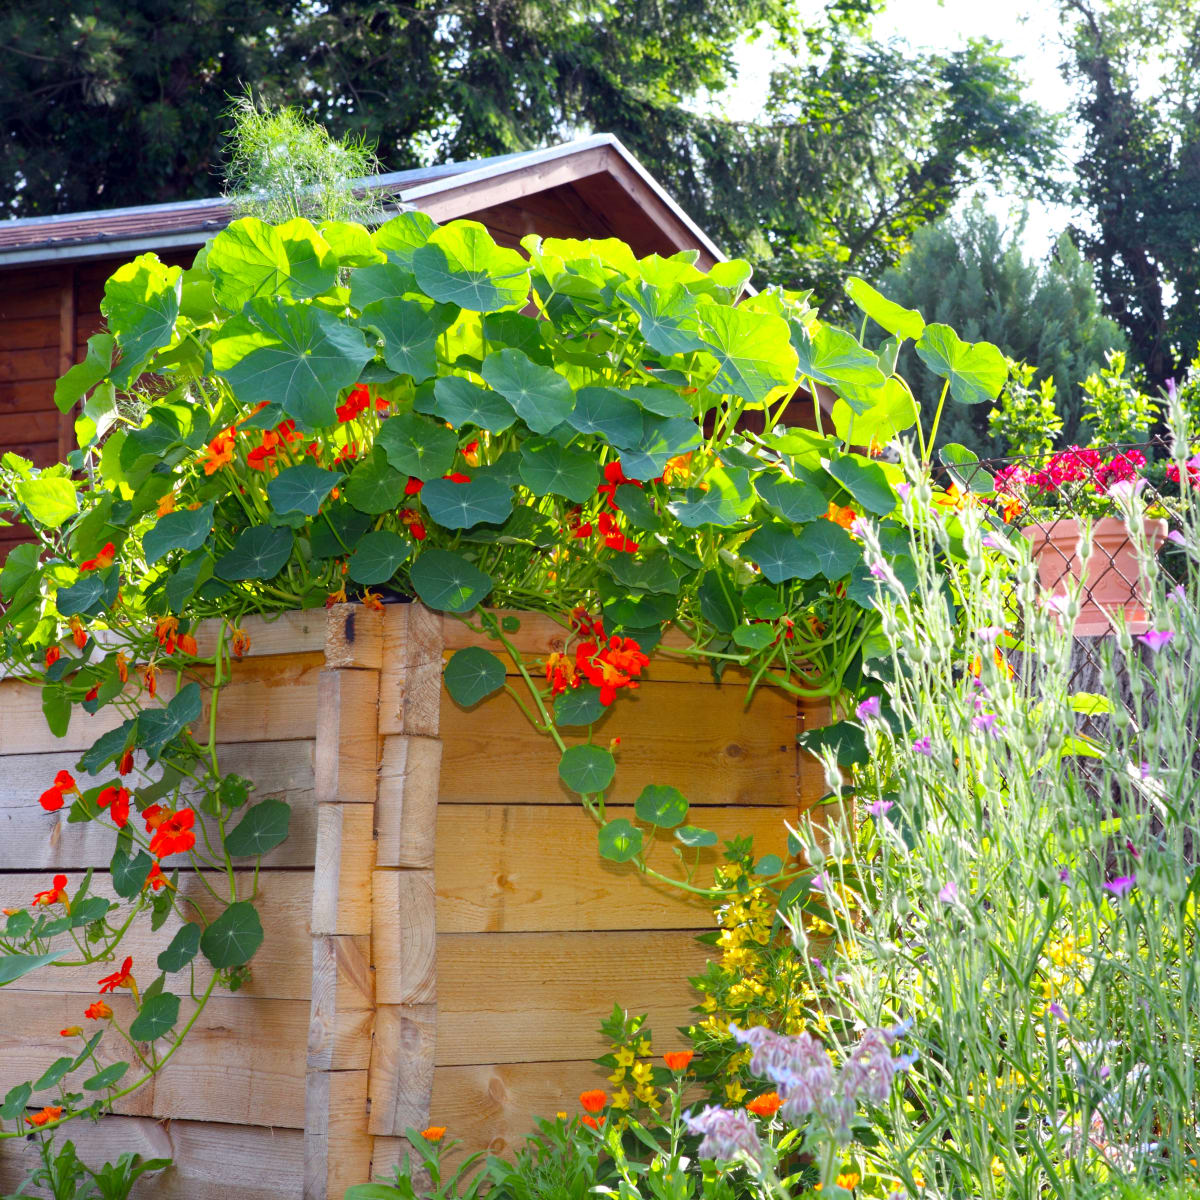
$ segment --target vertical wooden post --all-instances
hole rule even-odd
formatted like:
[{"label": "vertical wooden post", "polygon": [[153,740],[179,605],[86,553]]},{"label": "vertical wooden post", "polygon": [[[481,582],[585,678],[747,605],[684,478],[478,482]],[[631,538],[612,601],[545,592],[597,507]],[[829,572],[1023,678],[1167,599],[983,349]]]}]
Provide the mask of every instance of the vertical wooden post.
[{"label": "vertical wooden post", "polygon": [[305,1200],[340,1200],[346,1187],[369,1179],[373,1140],[366,1127],[375,994],[371,955],[375,804],[378,787],[379,709],[383,616],[357,605],[345,604],[329,610],[325,650],[326,668],[319,677],[315,765],[315,785],[318,815],[312,910],[312,986],[305,1101]]},{"label": "vertical wooden post", "polygon": [[[74,266],[64,268],[60,283],[58,376],[65,374],[75,364],[77,329],[76,306],[76,280]],[[74,408],[59,414],[57,457],[62,462],[75,446],[74,426],[75,412]]]},{"label": "vertical wooden post", "polygon": [[418,604],[391,607],[385,629],[385,658],[388,664],[381,693],[381,706],[400,733],[385,740],[377,806],[378,849],[373,887],[374,928],[373,945],[378,1009],[369,1075],[370,1111],[369,1132],[378,1137],[402,1137],[407,1128],[421,1129],[429,1124],[436,1034],[436,913],[433,865],[437,802],[442,748],[439,736],[444,638],[441,617]]}]

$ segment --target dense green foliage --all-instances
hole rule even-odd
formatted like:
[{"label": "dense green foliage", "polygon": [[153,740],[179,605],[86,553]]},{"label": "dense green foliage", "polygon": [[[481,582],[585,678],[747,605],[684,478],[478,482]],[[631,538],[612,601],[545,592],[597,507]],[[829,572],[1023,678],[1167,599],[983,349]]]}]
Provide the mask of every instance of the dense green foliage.
[{"label": "dense green foliage", "polygon": [[[884,277],[882,288],[895,300],[962,331],[964,337],[991,341],[1011,358],[1036,366],[1033,390],[1046,378],[1054,384],[1054,401],[1063,423],[1062,444],[1078,441],[1083,398],[1082,381],[1105,365],[1105,351],[1125,346],[1122,330],[1101,314],[1091,268],[1066,236],[1060,238],[1054,255],[1042,266],[1024,258],[1017,240],[1004,230],[997,218],[974,206],[959,219],[950,218],[917,231],[910,250]],[[982,456],[1008,453],[1006,443],[989,428],[989,412],[983,408],[950,412],[942,425],[944,439],[966,444]],[[903,364],[926,411],[933,412],[941,384],[919,365]]]}]

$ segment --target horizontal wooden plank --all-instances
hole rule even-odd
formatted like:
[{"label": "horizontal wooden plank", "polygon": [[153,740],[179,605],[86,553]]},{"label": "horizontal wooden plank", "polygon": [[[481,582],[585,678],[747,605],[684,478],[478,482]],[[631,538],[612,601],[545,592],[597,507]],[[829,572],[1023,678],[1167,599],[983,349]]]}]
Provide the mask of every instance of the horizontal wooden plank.
[{"label": "horizontal wooden plank", "polygon": [[[266,934],[263,944],[251,962],[251,978],[237,996],[298,999],[308,1000],[311,989],[311,942],[308,928],[311,905],[312,872],[280,870],[260,872],[256,905]],[[47,966],[5,987],[4,994],[45,994],[68,993],[95,998],[97,980],[113,969],[96,963],[78,967]],[[180,923],[177,917],[170,917],[158,931],[151,931],[149,919],[135,920],[117,953],[132,956],[134,977],[147,984],[158,973],[155,958],[168,945]],[[35,892],[50,886],[46,873],[9,873],[0,874],[0,907],[27,906]],[[206,913],[216,911],[215,903],[191,871],[180,872],[179,892],[197,903]],[[97,871],[92,880],[91,893],[113,898],[109,875]],[[205,987],[212,973],[202,955],[196,959],[198,987]],[[253,873],[237,872],[239,896],[249,896]],[[228,883],[223,875],[209,875],[210,885],[227,895]],[[73,892],[83,876],[66,871],[69,891]],[[176,986],[185,987],[187,976],[180,976]]]},{"label": "horizontal wooden plank", "polygon": [[[230,1200],[294,1200],[300,1193],[303,1170],[303,1134],[299,1130],[176,1120],[168,1122],[136,1117],[109,1116],[96,1123],[84,1120],[73,1123],[60,1135],[73,1140],[82,1159],[93,1168],[126,1152],[138,1153],[145,1159],[170,1157],[172,1165],[164,1171],[144,1176],[134,1187],[130,1200]],[[0,1156],[0,1191],[11,1192],[40,1160],[35,1142],[6,1142]]]},{"label": "horizontal wooden plank", "polygon": [[0,412],[6,413],[48,410],[54,408],[53,399],[55,377],[48,376],[40,380],[11,381],[0,379]]},{"label": "horizontal wooden plank", "polygon": [[[222,688],[218,709],[217,732],[219,741],[282,741],[315,736],[317,701],[317,678],[325,661],[319,652],[257,657],[235,665],[233,678]],[[65,736],[57,740],[45,725],[39,688],[19,680],[0,680],[0,711],[5,714],[0,726],[0,755],[88,749],[101,734],[120,724],[124,716],[110,706],[91,716],[76,706]],[[172,680],[164,674],[159,683],[159,697],[165,700],[172,693]],[[207,738],[207,711],[209,691],[205,688],[205,705],[199,725]],[[194,673],[202,680],[212,677],[207,672]]]},{"label": "horizontal wooden plank", "polygon": [[[241,994],[214,996],[169,1064],[153,1080],[117,1103],[117,1111],[127,1115],[165,1117],[248,1125],[302,1128],[304,1123],[305,1050],[309,1010],[308,1001],[264,1000]],[[7,987],[0,991],[0,1091],[38,1076],[64,1051],[80,1045],[79,1039],[63,1039],[57,1031],[72,1024],[93,1025],[82,1017],[82,1009],[96,996],[46,995],[31,1003],[31,997]],[[105,1036],[96,1054],[102,1064],[124,1059],[129,1047],[119,1037]],[[131,997],[124,994],[109,999],[117,1020],[127,1028],[134,1011]],[[75,1089],[95,1070],[85,1066],[66,1080]],[[189,1014],[191,1002],[185,998],[183,1011]],[[128,1082],[137,1079],[131,1066]]]},{"label": "horizontal wooden plank", "polygon": [[438,1029],[435,1063],[440,1066],[509,1062],[546,1062],[595,1057],[607,1052],[597,1028],[616,1002],[634,1013],[647,1012],[660,1051],[684,1045],[675,1028],[688,1023],[690,1006],[697,1002],[687,978],[703,971],[707,950],[687,932],[557,932],[553,933],[440,934],[437,945]]},{"label": "horizontal wooden plank", "polygon": [[[326,634],[326,609],[320,608],[285,612],[271,616],[248,616],[239,626],[250,639],[250,646],[245,658],[258,658],[268,656],[323,652]],[[215,652],[221,622],[210,620],[201,622],[195,632],[200,655],[207,656]]]},{"label": "horizontal wooden plank", "polygon": [[[438,811],[436,858],[437,928],[440,933],[515,931],[696,929],[712,922],[710,905],[700,898],[642,876],[632,866],[611,863],[598,854],[595,824],[580,807],[521,805],[441,805]],[[794,821],[794,815],[777,807],[710,807],[691,817],[723,838],[753,835],[756,854],[787,854],[786,820]],[[669,831],[661,831],[650,844],[649,864],[674,878],[683,877],[672,847],[679,846]],[[714,867],[723,860],[720,846],[701,851],[695,881],[701,887],[711,884]],[[609,818],[635,818],[632,808],[609,807]],[[695,862],[697,851],[687,851],[687,862]]]},{"label": "horizontal wooden plank", "polygon": [[57,441],[60,415],[56,409],[46,409],[38,411],[15,413],[0,413],[0,447],[7,447],[19,443],[30,444]]},{"label": "horizontal wooden plank", "polygon": [[59,368],[59,352],[56,346],[25,350],[13,350],[0,355],[0,380],[13,381],[44,379],[56,376]]},{"label": "horizontal wooden plank", "polygon": [[60,346],[60,326],[57,312],[40,317],[34,316],[17,316],[6,318],[0,314],[0,352]]},{"label": "horizontal wooden plank", "polygon": [[[11,755],[0,760],[0,844],[5,846],[4,862],[19,864],[22,869],[65,870],[91,867],[108,868],[115,844],[115,831],[107,821],[68,823],[66,809],[47,815],[37,800],[60,769],[72,771],[84,786],[96,786],[76,768],[78,751],[43,754]],[[255,782],[254,801],[276,796],[292,806],[289,838],[264,858],[265,867],[314,865],[316,813],[313,785],[313,744],[312,740],[263,743],[242,743],[218,747],[221,770],[236,773]],[[110,768],[99,777],[108,781],[113,774]],[[212,818],[202,818],[211,828]]]},{"label": "horizontal wooden plank", "polygon": [[[631,804],[648,783],[677,786],[693,805],[753,804],[794,806],[798,801],[799,715],[794,701],[776,691],[759,690],[747,709],[744,690],[736,685],[649,683],[619,698],[596,728],[595,739],[600,745],[620,736],[617,773],[610,801]],[[467,712],[445,699],[441,715],[443,754],[439,797],[442,803],[568,803],[575,799],[558,777],[558,755],[550,739],[537,733],[511,696],[500,692]]]}]

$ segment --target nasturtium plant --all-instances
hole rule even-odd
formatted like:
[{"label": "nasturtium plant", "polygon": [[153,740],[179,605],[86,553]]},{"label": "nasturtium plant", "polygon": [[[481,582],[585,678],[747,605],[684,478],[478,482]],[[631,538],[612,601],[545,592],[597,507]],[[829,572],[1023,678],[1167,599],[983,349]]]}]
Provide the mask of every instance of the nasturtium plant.
[{"label": "nasturtium plant", "polygon": [[[42,808],[114,827],[112,908],[57,876],[0,934],[0,985],[55,963],[79,919],[87,961],[108,964],[103,990],[129,992],[138,1010],[129,1034],[164,1045],[152,1061],[138,1050],[83,1083],[101,1106],[152,1078],[216,988],[241,986],[263,937],[248,866],[276,848],[289,831],[289,807],[220,770],[215,713],[235,659],[248,651],[243,617],[356,600],[413,599],[465,621],[497,647],[459,650],[445,668],[450,697],[467,708],[505,691],[556,745],[560,778],[597,824],[600,854],[654,878],[712,895],[733,885],[697,883],[699,864],[718,836],[686,821],[688,800],[667,784],[650,780],[627,817],[608,811],[621,746],[600,740],[610,706],[654,676],[653,656],[671,654],[836,707],[864,680],[864,650],[879,633],[874,580],[911,571],[904,538],[880,537],[882,559],[866,561],[860,521],[902,522],[899,469],[876,457],[887,439],[913,436],[923,456],[934,441],[894,364],[904,339],[946,383],[944,399],[974,404],[1004,384],[1004,359],[987,344],[971,345],[852,280],[850,297],[891,336],[876,348],[820,319],[805,296],[770,287],[752,295],[745,262],[699,269],[695,252],[639,258],[622,242],[524,238],[523,252],[497,245],[483,225],[403,213],[379,224],[233,221],[181,271],[146,253],[113,274],[102,301],[108,326],[55,389],[63,412],[79,402],[78,447],[63,465],[41,469],[12,453],[0,456],[0,514],[31,527],[36,543],[15,548],[0,571],[3,658],[40,686],[47,724],[61,737],[75,712],[114,708],[112,727],[46,786]],[[563,644],[535,666],[524,662],[497,607],[541,611],[564,624]],[[134,916],[160,929],[174,911],[183,921],[153,968],[120,953]],[[176,881],[181,870],[207,871],[231,884],[203,913],[180,907]],[[21,1135],[25,1091],[0,1108],[0,1138]],[[815,397],[816,430],[786,424],[796,393]],[[652,843],[668,838],[684,878],[646,864]],[[794,866],[766,858],[758,866],[777,891],[794,884]],[[822,744],[847,755],[861,728],[843,719]],[[187,985],[200,956],[212,970],[208,988]],[[95,1110],[72,1092],[61,1121]],[[69,1069],[92,1063],[93,1034]]]}]

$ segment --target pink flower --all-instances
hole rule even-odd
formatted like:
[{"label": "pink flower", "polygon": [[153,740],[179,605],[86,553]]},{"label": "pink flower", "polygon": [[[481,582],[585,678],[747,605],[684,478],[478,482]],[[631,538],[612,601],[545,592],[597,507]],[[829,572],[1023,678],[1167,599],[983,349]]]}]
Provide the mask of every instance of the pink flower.
[{"label": "pink flower", "polygon": [[927,757],[932,757],[933,753],[930,736],[923,736],[913,741],[911,745],[912,750],[917,753]]},{"label": "pink flower", "polygon": [[958,888],[956,882],[948,881],[938,892],[938,900],[945,904],[953,904],[958,898]]},{"label": "pink flower", "polygon": [[1133,875],[1118,877],[1103,884],[1103,888],[1119,898],[1123,897],[1129,893],[1135,885],[1136,879]]},{"label": "pink flower", "polygon": [[880,701],[879,697],[870,697],[860,703],[857,707],[856,712],[859,719],[864,721],[870,718],[878,717],[880,714]]},{"label": "pink flower", "polygon": [[1151,651],[1156,653],[1169,643],[1174,638],[1174,632],[1169,630],[1152,630],[1140,636],[1139,640],[1148,647]]},{"label": "pink flower", "polygon": [[894,806],[893,802],[880,798],[867,807],[866,811],[878,820],[884,818],[890,809]]}]

